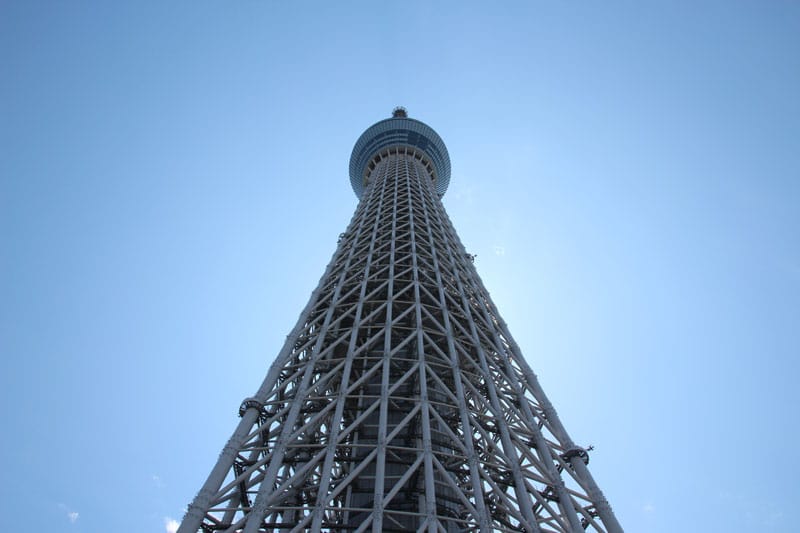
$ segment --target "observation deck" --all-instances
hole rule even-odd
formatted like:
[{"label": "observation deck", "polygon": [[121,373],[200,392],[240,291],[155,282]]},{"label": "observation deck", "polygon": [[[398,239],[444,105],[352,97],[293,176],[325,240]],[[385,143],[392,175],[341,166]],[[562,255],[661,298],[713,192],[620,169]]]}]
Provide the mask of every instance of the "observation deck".
[{"label": "observation deck", "polygon": [[383,153],[408,148],[423,156],[423,162],[429,167],[437,191],[440,197],[444,195],[448,187],[450,179],[450,161],[447,149],[443,141],[433,129],[421,121],[409,118],[405,109],[399,106],[393,112],[393,117],[378,122],[371,126],[359,137],[352,151],[349,167],[350,181],[356,196],[360,198],[366,186],[370,172]]}]

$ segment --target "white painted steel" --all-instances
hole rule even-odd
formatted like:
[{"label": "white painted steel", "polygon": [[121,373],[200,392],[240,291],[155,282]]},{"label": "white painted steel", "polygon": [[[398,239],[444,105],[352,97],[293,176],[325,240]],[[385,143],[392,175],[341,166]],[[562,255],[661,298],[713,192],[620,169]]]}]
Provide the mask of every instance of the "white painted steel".
[{"label": "white painted steel", "polygon": [[585,451],[572,442],[490,298],[444,210],[428,163],[415,147],[399,145],[387,148],[373,161],[359,205],[323,277],[256,395],[241,406],[241,421],[184,518],[178,532],[219,531],[252,533],[270,531],[425,531],[429,533],[508,531],[623,531],[584,462]]}]

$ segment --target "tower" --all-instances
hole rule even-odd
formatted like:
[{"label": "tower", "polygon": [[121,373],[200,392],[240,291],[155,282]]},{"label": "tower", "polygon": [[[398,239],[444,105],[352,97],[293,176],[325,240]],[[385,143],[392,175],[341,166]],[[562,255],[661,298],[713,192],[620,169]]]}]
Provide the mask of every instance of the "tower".
[{"label": "tower", "polygon": [[492,302],[440,202],[450,180],[450,160],[445,145],[435,131],[397,107],[392,117],[370,126],[357,141],[350,160],[350,183],[361,201],[319,283],[258,391],[240,405],[240,422],[186,514],[178,532],[215,531],[254,533],[267,531],[398,532],[528,531],[623,531],[588,470],[588,451],[572,442]]}]

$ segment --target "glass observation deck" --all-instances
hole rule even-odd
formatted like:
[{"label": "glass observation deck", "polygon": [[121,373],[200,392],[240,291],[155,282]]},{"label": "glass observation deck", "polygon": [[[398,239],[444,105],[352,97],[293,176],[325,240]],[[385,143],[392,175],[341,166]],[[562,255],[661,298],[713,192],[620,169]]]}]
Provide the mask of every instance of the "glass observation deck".
[{"label": "glass observation deck", "polygon": [[443,141],[435,131],[423,122],[408,117],[405,108],[395,108],[392,117],[378,122],[367,129],[358,139],[351,154],[349,169],[350,181],[356,196],[360,198],[365,188],[370,163],[374,157],[385,149],[392,147],[410,147],[425,154],[433,167],[433,177],[436,189],[440,197],[446,192],[450,179],[450,161],[447,149]]}]

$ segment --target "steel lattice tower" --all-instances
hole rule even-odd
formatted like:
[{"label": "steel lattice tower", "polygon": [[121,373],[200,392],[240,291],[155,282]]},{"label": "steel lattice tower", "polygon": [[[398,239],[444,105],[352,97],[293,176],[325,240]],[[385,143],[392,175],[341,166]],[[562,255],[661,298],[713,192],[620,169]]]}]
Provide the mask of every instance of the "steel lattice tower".
[{"label": "steel lattice tower", "polygon": [[360,202],[319,284],[258,391],[241,404],[239,424],[183,520],[178,533],[221,531],[252,533],[268,531],[396,532],[528,531],[623,531],[587,468],[588,452],[573,443],[498,313],[445,212],[441,200],[450,179],[449,152],[436,132],[398,107],[391,117],[368,128],[357,141],[350,162],[350,181]]}]

